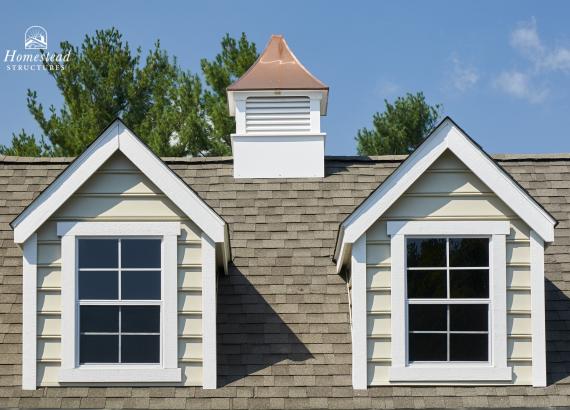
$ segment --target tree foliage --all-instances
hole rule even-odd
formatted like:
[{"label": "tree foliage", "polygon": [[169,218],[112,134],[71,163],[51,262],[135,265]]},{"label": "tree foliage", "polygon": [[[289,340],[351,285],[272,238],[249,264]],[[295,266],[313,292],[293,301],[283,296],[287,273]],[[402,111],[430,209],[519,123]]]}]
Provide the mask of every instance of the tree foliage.
[{"label": "tree foliage", "polygon": [[58,109],[52,104],[46,111],[39,99],[36,91],[28,90],[27,106],[43,133],[39,142],[31,135],[24,132],[14,136],[10,147],[0,146],[1,154],[75,156],[81,153],[115,117],[120,117],[159,156],[228,155],[231,151],[229,134],[235,130],[234,120],[228,114],[225,88],[248,69],[257,58],[255,44],[249,42],[243,33],[238,42],[227,34],[221,41],[222,51],[211,61],[201,59],[206,88],[198,75],[181,69],[175,58],[171,58],[157,41],[142,63],[142,49],[132,50],[116,28],[98,31],[92,36],[87,35],[79,48],[65,41],[60,44],[62,54],[72,53],[63,71],[49,71],[64,99],[62,107]]},{"label": "tree foliage", "polygon": [[442,107],[438,104],[431,106],[427,103],[422,92],[414,94],[408,93],[403,97],[398,97],[392,104],[385,100],[385,112],[378,112],[373,115],[373,129],[365,128],[358,130],[356,138],[358,155],[381,155],[410,154],[421,143],[438,122]]},{"label": "tree foliage", "polygon": [[46,156],[50,154],[50,149],[42,138],[38,143],[33,135],[29,135],[22,129],[19,134],[13,134],[10,147],[0,146],[0,154],[10,156],[38,157],[42,156]]},{"label": "tree foliage", "polygon": [[246,36],[243,32],[238,42],[227,34],[221,41],[222,50],[211,62],[206,59],[201,59],[201,66],[206,82],[211,88],[205,92],[204,99],[205,109],[212,124],[212,138],[220,146],[219,153],[228,156],[231,152],[230,134],[235,132],[235,119],[228,115],[228,106],[226,88],[245,73],[256,60],[258,56],[255,44],[248,41]]}]

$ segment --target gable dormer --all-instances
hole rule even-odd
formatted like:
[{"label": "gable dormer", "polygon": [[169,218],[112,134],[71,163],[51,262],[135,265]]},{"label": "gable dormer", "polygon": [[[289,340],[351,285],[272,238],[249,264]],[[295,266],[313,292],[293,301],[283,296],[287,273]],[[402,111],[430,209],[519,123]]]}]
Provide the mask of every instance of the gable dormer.
[{"label": "gable dormer", "polygon": [[293,54],[282,36],[273,35],[260,57],[245,74],[227,89],[230,114],[236,118],[236,133],[231,135],[234,160],[234,178],[303,178],[324,176],[324,159],[325,133],[321,133],[320,120],[321,116],[326,114],[328,98],[328,87],[310,73]]}]

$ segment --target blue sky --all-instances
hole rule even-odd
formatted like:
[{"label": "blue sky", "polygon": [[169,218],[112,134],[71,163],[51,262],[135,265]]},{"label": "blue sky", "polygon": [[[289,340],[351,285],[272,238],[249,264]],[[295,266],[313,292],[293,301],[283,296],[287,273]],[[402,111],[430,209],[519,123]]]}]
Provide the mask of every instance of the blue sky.
[{"label": "blue sky", "polygon": [[[65,40],[79,45],[86,33],[113,26],[118,28],[132,47],[141,46],[146,52],[158,38],[166,50],[177,58],[183,68],[198,72],[200,58],[213,56],[218,52],[220,39],[227,32],[236,37],[243,31],[262,50],[272,33],[284,34],[290,46],[305,66],[331,88],[328,115],[323,120],[323,127],[327,134],[327,154],[350,155],[355,153],[354,137],[358,128],[370,126],[373,113],[383,109],[383,99],[391,100],[407,92],[424,91],[429,103],[443,103],[444,113],[455,120],[490,153],[517,152],[570,152],[570,3],[559,1],[544,2],[532,1],[428,1],[369,2],[277,1],[177,2],[168,0],[143,2],[98,0],[90,2],[53,1],[6,2],[2,4],[2,24],[0,28],[0,50],[3,60],[7,49],[23,50],[24,32],[29,25],[43,25],[49,33],[49,48],[57,51],[59,42]],[[3,62],[0,73],[0,89],[3,95],[0,116],[0,143],[9,143],[12,132],[22,129],[40,134],[26,107],[26,89],[36,90],[45,107],[54,104],[58,108],[63,101],[52,78],[46,72],[7,72]]]}]

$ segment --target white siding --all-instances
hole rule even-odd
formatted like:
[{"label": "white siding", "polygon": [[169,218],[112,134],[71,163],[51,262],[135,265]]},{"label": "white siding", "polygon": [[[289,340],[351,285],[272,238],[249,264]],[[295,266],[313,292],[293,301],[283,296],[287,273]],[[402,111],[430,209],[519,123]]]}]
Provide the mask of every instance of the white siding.
[{"label": "white siding", "polygon": [[201,268],[201,232],[194,223],[186,218],[182,212],[170,201],[122,154],[115,154],[78,191],[59,211],[38,230],[38,343],[37,352],[38,366],[37,383],[41,386],[51,386],[58,385],[58,373],[61,357],[60,352],[61,330],[61,281],[60,240],[56,233],[57,221],[86,220],[126,221],[131,220],[179,220],[182,224],[182,233],[179,238],[178,247],[178,285],[179,337],[178,348],[179,364],[182,369],[184,385],[200,386],[202,382]]},{"label": "white siding", "polygon": [[514,378],[512,384],[532,384],[531,357],[530,277],[529,228],[472,173],[453,154],[446,152],[410,188],[367,232],[367,269],[368,361],[368,382],[372,385],[389,385],[390,349],[390,239],[386,233],[386,220],[451,220],[458,219],[509,220],[511,224],[511,232],[507,239],[507,300],[508,364],[513,367]]}]

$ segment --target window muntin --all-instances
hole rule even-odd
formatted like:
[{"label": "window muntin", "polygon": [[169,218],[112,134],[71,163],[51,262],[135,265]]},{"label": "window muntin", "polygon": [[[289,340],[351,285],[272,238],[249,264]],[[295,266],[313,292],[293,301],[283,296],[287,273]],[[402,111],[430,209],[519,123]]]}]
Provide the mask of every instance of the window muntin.
[{"label": "window muntin", "polygon": [[489,362],[489,325],[490,307],[489,284],[490,271],[489,248],[489,237],[481,238],[444,237],[428,238],[406,238],[406,252],[408,331],[408,362]]},{"label": "window muntin", "polygon": [[162,263],[161,238],[115,238],[93,239],[81,238],[77,240],[78,254],[78,273],[79,353],[79,364],[159,364],[161,355],[161,330],[162,292],[161,281]]}]

